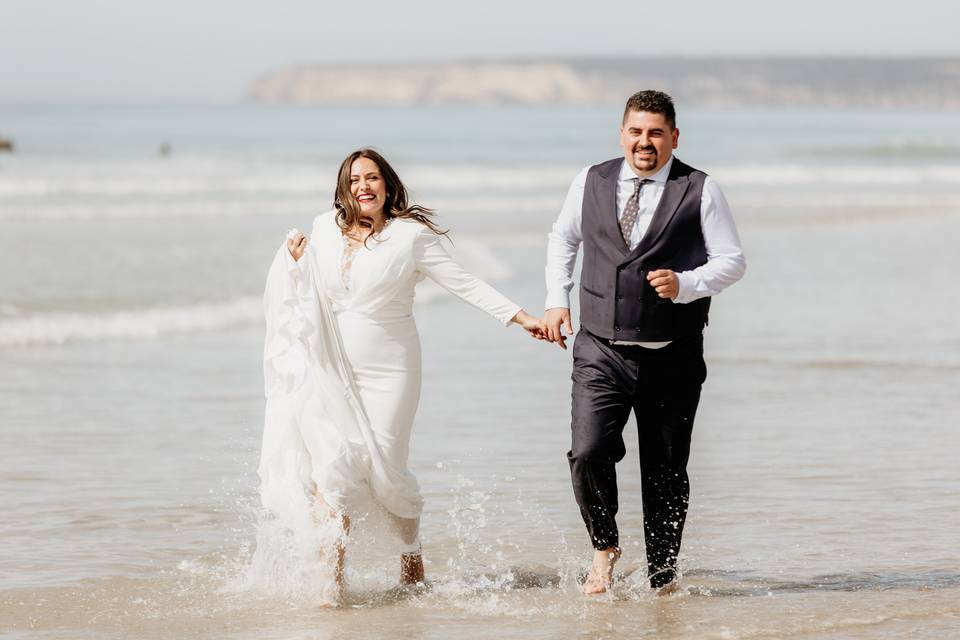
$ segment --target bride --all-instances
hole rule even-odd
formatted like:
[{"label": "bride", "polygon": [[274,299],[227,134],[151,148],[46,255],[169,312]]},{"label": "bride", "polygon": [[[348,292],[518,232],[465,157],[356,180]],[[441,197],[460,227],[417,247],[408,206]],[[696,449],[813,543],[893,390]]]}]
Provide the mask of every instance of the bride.
[{"label": "bride", "polygon": [[359,496],[371,494],[388,513],[403,550],[400,560],[400,583],[412,585],[425,579],[418,531],[423,502],[416,479],[407,468],[411,431],[420,395],[421,359],[419,338],[412,313],[415,284],[426,277],[507,325],[515,322],[537,339],[545,339],[544,325],[487,284],[467,273],[447,253],[430,209],[408,203],[407,191],[394,170],[380,154],[368,148],[352,152],[342,163],[338,174],[334,209],[316,217],[309,240],[294,229],[277,252],[269,273],[264,299],[267,324],[264,358],[266,410],[260,467],[261,499],[265,508],[289,527],[336,531],[332,539],[316,538],[317,551],[332,571],[335,601],[342,597],[345,542],[350,529],[350,514]]}]

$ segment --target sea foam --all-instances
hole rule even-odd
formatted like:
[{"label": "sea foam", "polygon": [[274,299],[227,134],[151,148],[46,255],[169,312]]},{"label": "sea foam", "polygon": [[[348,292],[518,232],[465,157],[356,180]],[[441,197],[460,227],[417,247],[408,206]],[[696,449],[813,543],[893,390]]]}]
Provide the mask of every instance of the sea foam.
[{"label": "sea foam", "polygon": [[259,297],[242,297],[231,300],[190,305],[113,311],[97,313],[55,312],[42,313],[19,318],[10,318],[0,321],[0,348],[61,344],[72,342],[120,339],[149,339],[172,333],[208,330],[260,322],[263,316],[262,303]]},{"label": "sea foam", "polygon": [[[121,309],[98,312],[62,311],[31,313],[9,304],[0,305],[0,349],[94,341],[151,339],[170,334],[213,330],[236,326],[260,324],[263,320],[262,299],[258,296],[242,296],[230,300],[202,302],[175,306]],[[513,276],[512,269],[481,242],[466,239],[457,241],[455,252],[458,261],[476,275],[491,282],[504,280]],[[416,301],[419,305],[451,296],[433,281],[425,280],[417,286]]]}]

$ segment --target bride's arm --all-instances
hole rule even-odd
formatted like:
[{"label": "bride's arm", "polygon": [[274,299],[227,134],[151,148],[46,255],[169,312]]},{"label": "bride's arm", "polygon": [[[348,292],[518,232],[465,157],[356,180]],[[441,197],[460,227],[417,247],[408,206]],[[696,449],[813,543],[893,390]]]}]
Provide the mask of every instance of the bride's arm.
[{"label": "bride's arm", "polygon": [[515,322],[531,333],[540,329],[542,322],[526,313],[520,306],[511,301],[487,283],[475,277],[460,266],[450,255],[442,243],[442,238],[424,227],[418,234],[414,249],[416,264],[418,269],[448,291],[507,325]]}]

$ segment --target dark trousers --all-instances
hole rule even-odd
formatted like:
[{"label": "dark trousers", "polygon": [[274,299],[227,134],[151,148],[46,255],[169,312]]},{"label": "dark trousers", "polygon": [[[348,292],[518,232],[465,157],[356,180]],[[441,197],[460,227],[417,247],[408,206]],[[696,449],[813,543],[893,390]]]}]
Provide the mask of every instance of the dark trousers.
[{"label": "dark trousers", "polygon": [[660,349],[648,349],[637,346],[614,345],[581,329],[576,336],[573,350],[572,423],[572,445],[568,455],[575,496],[595,549],[603,549],[620,546],[615,517],[619,508],[615,466],[626,454],[622,433],[632,409],[635,413],[638,425],[644,531],[650,583],[653,588],[665,585],[674,579],[689,497],[689,481],[686,471],[692,430],[702,384],[706,377],[702,335],[678,340]]}]

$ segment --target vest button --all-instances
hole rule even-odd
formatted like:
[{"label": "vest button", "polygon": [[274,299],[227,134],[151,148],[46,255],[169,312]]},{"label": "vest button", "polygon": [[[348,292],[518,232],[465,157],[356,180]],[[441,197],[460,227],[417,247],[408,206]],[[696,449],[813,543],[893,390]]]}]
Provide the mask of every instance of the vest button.
[{"label": "vest button", "polygon": [[614,329],[615,331],[619,332],[621,329],[621,327],[619,326],[615,326]]},{"label": "vest button", "polygon": [[616,298],[617,301],[619,301],[623,300],[623,296],[621,295],[617,295]]}]

